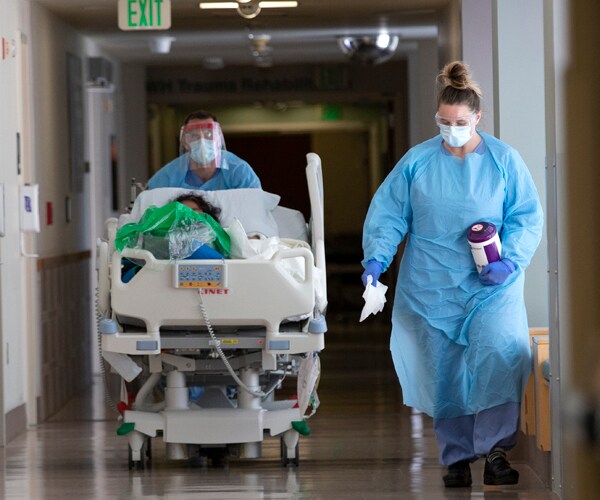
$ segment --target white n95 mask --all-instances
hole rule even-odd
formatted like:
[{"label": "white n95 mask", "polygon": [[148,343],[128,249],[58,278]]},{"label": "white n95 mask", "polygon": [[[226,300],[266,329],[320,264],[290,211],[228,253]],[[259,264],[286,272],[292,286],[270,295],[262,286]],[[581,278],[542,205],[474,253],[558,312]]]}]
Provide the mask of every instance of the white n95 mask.
[{"label": "white n95 mask", "polygon": [[456,126],[444,125],[440,124],[439,126],[441,134],[444,140],[449,146],[454,147],[461,147],[465,145],[471,138],[473,136],[473,132],[470,125],[462,126]]}]

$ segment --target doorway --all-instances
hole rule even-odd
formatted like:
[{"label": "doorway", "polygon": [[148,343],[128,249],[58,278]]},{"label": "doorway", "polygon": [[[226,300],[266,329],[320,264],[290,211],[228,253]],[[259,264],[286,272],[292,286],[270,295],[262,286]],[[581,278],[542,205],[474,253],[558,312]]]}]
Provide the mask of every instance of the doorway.
[{"label": "doorway", "polygon": [[311,151],[311,134],[307,133],[281,134],[270,133],[266,134],[251,134],[243,135],[229,134],[226,139],[227,149],[248,162],[252,167],[260,179],[263,190],[280,195],[281,197],[280,205],[301,211],[307,221],[310,215],[310,208],[305,170],[306,166],[306,154]]}]

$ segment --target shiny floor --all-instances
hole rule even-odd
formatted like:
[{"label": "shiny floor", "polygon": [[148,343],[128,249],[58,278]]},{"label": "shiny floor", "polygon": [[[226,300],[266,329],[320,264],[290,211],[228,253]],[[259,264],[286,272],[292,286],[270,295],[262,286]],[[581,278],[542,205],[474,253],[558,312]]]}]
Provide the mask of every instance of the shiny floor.
[{"label": "shiny floor", "polygon": [[331,325],[321,357],[322,373],[319,389],[321,408],[310,421],[311,435],[300,439],[300,466],[284,468],[280,465],[279,439],[267,437],[263,445],[263,458],[251,460],[229,459],[222,467],[192,466],[189,462],[166,461],[163,446],[157,438],[153,442],[153,466],[142,471],[128,469],[126,440],[115,433],[119,423],[104,402],[102,385],[99,380],[88,392],[70,403],[55,417],[19,436],[0,452],[0,498],[39,499],[78,498],[83,499],[130,499],[142,498],[191,499],[456,499],[476,498],[497,499],[556,499],[526,464],[515,463],[521,474],[520,485],[506,487],[482,486],[482,462],[473,466],[474,483],[471,488],[445,490],[442,481],[444,469],[438,464],[431,419],[402,405],[400,392],[388,350],[388,325],[369,321],[360,324]]}]

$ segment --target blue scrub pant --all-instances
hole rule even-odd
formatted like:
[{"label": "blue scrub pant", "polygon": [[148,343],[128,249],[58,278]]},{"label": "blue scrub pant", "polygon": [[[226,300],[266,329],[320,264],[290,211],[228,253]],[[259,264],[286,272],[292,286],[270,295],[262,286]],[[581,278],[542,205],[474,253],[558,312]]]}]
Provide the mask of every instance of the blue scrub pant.
[{"label": "blue scrub pant", "polygon": [[463,460],[475,461],[480,457],[487,455],[493,448],[498,447],[509,449],[515,446],[518,436],[520,412],[520,403],[508,403],[487,409],[473,415],[466,415],[453,418],[446,418],[434,419],[434,429],[439,450],[440,463],[447,466]]}]

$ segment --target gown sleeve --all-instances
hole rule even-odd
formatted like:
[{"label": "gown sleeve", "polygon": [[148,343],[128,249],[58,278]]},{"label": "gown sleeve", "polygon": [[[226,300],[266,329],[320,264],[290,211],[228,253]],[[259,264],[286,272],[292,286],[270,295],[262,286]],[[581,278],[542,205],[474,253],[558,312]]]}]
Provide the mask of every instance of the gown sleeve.
[{"label": "gown sleeve", "polygon": [[167,187],[186,187],[184,182],[187,171],[188,159],[189,155],[185,154],[175,159],[164,166],[150,178],[147,184],[147,188],[151,189]]},{"label": "gown sleeve", "polygon": [[502,257],[510,259],[519,270],[524,270],[529,264],[541,240],[543,224],[543,213],[537,190],[526,164],[518,152],[510,148],[505,154],[505,180],[506,190],[503,214],[503,226],[501,234],[502,248]]},{"label": "gown sleeve", "polygon": [[384,271],[388,268],[396,253],[398,246],[410,230],[412,219],[412,211],[410,197],[410,187],[412,179],[412,168],[413,156],[410,151],[397,164],[375,193],[370,205],[363,228],[363,248],[364,254],[363,267],[371,260],[376,260],[382,264]]}]

